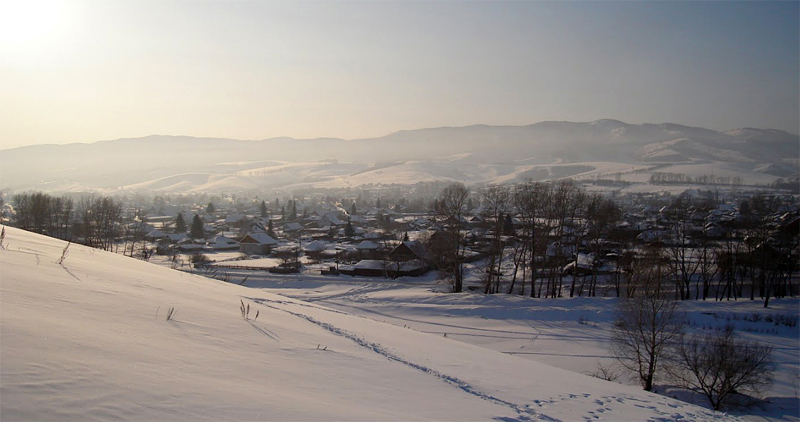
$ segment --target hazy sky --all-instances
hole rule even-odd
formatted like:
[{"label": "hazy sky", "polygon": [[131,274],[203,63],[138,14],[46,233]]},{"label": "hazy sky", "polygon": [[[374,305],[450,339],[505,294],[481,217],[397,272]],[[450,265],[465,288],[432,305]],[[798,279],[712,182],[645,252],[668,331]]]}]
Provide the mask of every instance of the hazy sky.
[{"label": "hazy sky", "polygon": [[97,140],[165,134],[258,139],[280,136],[357,138],[379,136],[403,129],[477,124],[522,125],[547,120],[590,121],[608,117],[632,123],[672,122],[724,130],[742,126],[780,129],[798,133],[800,67],[798,2],[589,2],[485,1],[392,2],[148,1],[0,1],[0,149],[38,143],[92,142]]}]

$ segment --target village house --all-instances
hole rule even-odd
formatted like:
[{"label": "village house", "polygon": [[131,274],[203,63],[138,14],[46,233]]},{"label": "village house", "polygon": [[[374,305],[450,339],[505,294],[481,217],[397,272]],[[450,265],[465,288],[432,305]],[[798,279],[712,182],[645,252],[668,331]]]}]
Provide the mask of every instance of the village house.
[{"label": "village house", "polygon": [[265,233],[259,232],[252,232],[245,235],[239,243],[239,251],[248,255],[265,255],[269,254],[272,248],[278,245],[278,241]]}]

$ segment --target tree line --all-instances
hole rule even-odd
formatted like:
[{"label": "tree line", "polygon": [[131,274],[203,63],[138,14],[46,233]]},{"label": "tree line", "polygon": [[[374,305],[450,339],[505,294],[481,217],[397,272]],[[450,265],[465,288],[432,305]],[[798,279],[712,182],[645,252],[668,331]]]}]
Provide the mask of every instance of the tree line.
[{"label": "tree line", "polygon": [[[569,285],[564,284],[565,279],[561,268],[581,245],[588,244],[598,252],[603,246],[601,240],[621,217],[621,210],[615,202],[597,193],[590,193],[570,181],[556,182],[529,182],[513,186],[491,185],[479,194],[483,209],[483,216],[490,225],[484,253],[488,261],[483,287],[485,293],[501,293],[502,279],[508,278],[508,293],[530,291],[531,297],[562,297],[567,291],[570,296],[584,293],[594,295],[597,288],[597,269],[579,284],[573,279]],[[453,278],[455,292],[463,290],[463,265],[468,246],[477,241],[462,229],[466,224],[464,217],[467,213],[467,203],[471,201],[469,188],[460,183],[454,183],[444,189],[434,202],[434,213],[447,238],[448,242],[432,242],[439,266]],[[514,269],[509,277],[503,273],[504,263],[510,261]],[[517,220],[517,224],[512,223],[512,216]]]},{"label": "tree line", "polygon": [[663,172],[655,172],[651,174],[649,181],[652,184],[700,184],[704,185],[708,184],[717,185],[728,185],[739,186],[743,185],[743,180],[741,176],[723,176],[705,175],[691,176],[686,174]]},{"label": "tree line", "polygon": [[123,205],[112,198],[101,196],[85,196],[75,201],[71,198],[66,196],[55,196],[39,192],[28,192],[16,194],[11,198],[14,209],[13,224],[22,229],[106,250],[111,250],[114,243],[122,234]]},{"label": "tree line", "polygon": [[674,198],[649,221],[648,239],[637,239],[638,230],[622,230],[623,210],[615,201],[598,193],[591,193],[571,181],[554,182],[528,182],[512,186],[492,185],[478,192],[485,234],[476,237],[465,218],[473,218],[467,205],[475,195],[463,184],[455,183],[446,187],[434,201],[434,213],[442,231],[427,242],[433,256],[432,261],[451,281],[455,292],[463,291],[464,265],[470,254],[480,253],[486,264],[481,287],[485,293],[509,293],[528,294],[532,297],[603,296],[611,293],[618,297],[632,297],[638,287],[638,280],[650,272],[659,271],[671,284],[670,291],[679,299],[724,299],[781,297],[794,294],[791,275],[798,269],[796,258],[800,244],[800,234],[790,228],[782,229],[775,219],[780,203],[773,198],[758,194],[741,202],[736,219],[729,216],[719,222],[705,221],[717,204],[683,195]]}]

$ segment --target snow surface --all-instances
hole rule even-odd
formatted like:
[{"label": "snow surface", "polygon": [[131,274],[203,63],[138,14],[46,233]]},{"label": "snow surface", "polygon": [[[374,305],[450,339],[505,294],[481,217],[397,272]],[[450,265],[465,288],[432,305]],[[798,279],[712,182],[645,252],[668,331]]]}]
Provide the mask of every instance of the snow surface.
[{"label": "snow surface", "polygon": [[[57,263],[67,243],[7,227],[0,259],[0,410],[3,420],[494,420],[628,420],[645,421],[688,420],[733,420],[737,418],[630,387],[604,381],[438,335],[389,324],[316,304],[171,270],[130,258],[72,244],[62,265]],[[239,300],[250,306],[249,321],[241,317]],[[165,319],[169,307],[176,311],[171,321]]]},{"label": "snow surface", "polygon": [[[427,282],[377,282],[373,280],[326,282],[282,280],[248,281],[248,285],[263,287],[273,292],[420,331],[450,338],[580,373],[596,373],[598,364],[613,368],[619,375],[623,373],[609,351],[616,298],[585,298],[533,299],[516,295],[499,295],[436,293],[437,286]],[[748,341],[757,341],[773,347],[773,359],[777,365],[775,381],[770,390],[762,391],[768,404],[767,409],[742,411],[745,415],[758,417],[753,420],[800,420],[800,399],[797,388],[800,383],[800,328],[772,323],[780,318],[797,318],[800,313],[800,299],[771,299],[769,309],[763,309],[763,301],[686,301],[680,303],[680,310],[686,313],[691,322],[686,329],[688,334],[702,334],[733,323],[739,337]],[[664,394],[676,393],[663,379],[657,378],[657,389]],[[703,397],[686,397],[698,403],[706,404]],[[618,382],[626,381],[621,376]]]}]

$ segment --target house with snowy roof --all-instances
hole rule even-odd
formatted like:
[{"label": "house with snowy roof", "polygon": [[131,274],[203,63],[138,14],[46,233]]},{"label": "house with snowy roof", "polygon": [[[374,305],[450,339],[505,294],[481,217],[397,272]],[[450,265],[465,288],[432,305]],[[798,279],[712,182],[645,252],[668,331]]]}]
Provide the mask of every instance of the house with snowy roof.
[{"label": "house with snowy roof", "polygon": [[144,237],[146,240],[154,242],[162,240],[167,238],[167,234],[160,230],[155,229],[147,233]]},{"label": "house with snowy roof", "polygon": [[292,223],[287,223],[282,226],[283,231],[286,232],[296,232],[304,229],[304,227],[302,224],[295,222],[290,222]]},{"label": "house with snowy roof", "polygon": [[239,244],[234,240],[226,236],[218,235],[209,241],[208,244],[209,247],[215,250],[234,250],[239,249]]},{"label": "house with snowy roof", "polygon": [[357,245],[356,249],[362,259],[380,259],[380,245],[377,243],[370,240],[364,240]]},{"label": "house with snowy roof", "polygon": [[328,212],[321,216],[316,222],[317,227],[323,228],[333,226],[342,226],[346,224],[346,221],[341,220],[335,212]]},{"label": "house with snowy roof", "polygon": [[278,245],[278,241],[265,233],[259,232],[251,232],[244,236],[244,237],[239,243],[239,251],[248,255],[264,255],[269,254],[272,248]]},{"label": "house with snowy roof", "polygon": [[422,260],[426,260],[426,249],[425,245],[418,241],[403,241],[394,248],[388,255],[389,259],[396,261],[407,261],[415,259]]}]

